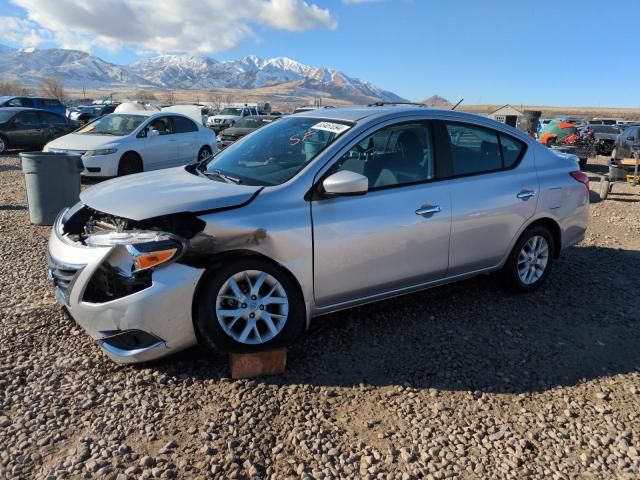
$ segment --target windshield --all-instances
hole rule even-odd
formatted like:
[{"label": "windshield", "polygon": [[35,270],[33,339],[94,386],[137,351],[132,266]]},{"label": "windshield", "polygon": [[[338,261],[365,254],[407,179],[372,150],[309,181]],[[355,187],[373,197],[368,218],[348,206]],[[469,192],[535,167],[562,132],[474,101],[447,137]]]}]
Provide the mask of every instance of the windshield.
[{"label": "windshield", "polygon": [[242,109],[238,108],[233,108],[227,107],[229,108],[225,108],[218,114],[221,115],[230,115],[237,116],[241,115],[242,111]]},{"label": "windshield", "polygon": [[270,118],[252,117],[245,117],[245,118],[235,123],[234,126],[236,128],[259,128],[272,122],[274,120]]},{"label": "windshield", "polygon": [[93,122],[88,124],[76,132],[77,134],[100,135],[125,136],[132,133],[147,117],[139,115],[123,114],[111,114],[99,118]]},{"label": "windshield", "polygon": [[346,123],[303,117],[290,117],[272,123],[258,130],[243,140],[232,145],[215,156],[207,165],[206,172],[212,174],[222,174],[236,180],[236,183],[264,186],[281,184],[293,177],[324,149],[352,126]]},{"label": "windshield", "polygon": [[0,111],[0,123],[4,123],[8,121],[9,119],[13,117],[16,112],[12,111]]}]

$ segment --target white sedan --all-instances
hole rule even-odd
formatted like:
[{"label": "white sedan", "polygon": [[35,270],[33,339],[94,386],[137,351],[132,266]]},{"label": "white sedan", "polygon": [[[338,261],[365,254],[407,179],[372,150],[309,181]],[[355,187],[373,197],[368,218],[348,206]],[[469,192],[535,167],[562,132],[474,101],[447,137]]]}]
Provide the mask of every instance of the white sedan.
[{"label": "white sedan", "polygon": [[130,113],[114,113],[101,117],[78,130],[48,143],[42,150],[57,153],[76,153],[81,155],[84,166],[83,175],[94,177],[111,177],[189,164],[206,158],[217,152],[216,136],[212,130],[194,121],[187,116],[175,113],[146,111],[141,110]]}]

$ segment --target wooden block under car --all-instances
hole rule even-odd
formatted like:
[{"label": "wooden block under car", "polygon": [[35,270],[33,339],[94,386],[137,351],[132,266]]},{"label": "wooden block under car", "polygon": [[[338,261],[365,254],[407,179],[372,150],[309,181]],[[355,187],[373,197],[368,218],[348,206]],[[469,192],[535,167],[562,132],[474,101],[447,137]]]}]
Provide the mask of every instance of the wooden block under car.
[{"label": "wooden block under car", "polygon": [[233,379],[246,378],[251,378],[270,375],[279,375],[285,373],[286,365],[287,352],[285,348],[272,350],[253,353],[244,353],[240,354],[232,353],[229,357],[231,376]]}]

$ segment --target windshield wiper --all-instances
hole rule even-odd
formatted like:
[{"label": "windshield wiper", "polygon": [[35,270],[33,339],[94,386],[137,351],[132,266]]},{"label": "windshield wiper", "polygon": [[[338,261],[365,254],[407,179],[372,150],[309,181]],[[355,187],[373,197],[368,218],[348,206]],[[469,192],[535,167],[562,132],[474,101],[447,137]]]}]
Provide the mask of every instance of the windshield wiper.
[{"label": "windshield wiper", "polygon": [[220,170],[213,170],[211,171],[205,171],[204,173],[208,176],[213,176],[217,177],[221,179],[227,183],[236,184],[236,185],[241,183],[241,179],[233,177],[227,175],[220,172]]}]

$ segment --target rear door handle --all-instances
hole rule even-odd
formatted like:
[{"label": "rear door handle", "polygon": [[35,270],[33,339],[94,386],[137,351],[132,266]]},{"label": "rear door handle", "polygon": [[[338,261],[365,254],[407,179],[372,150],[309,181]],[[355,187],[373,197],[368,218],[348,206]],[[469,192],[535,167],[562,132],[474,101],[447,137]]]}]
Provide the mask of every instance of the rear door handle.
[{"label": "rear door handle", "polygon": [[440,206],[436,205],[428,205],[420,208],[415,211],[415,214],[418,215],[422,216],[431,215],[441,212],[441,210]]},{"label": "rear door handle", "polygon": [[521,200],[525,201],[534,196],[535,196],[535,192],[531,190],[522,190],[517,194],[517,198]]}]

